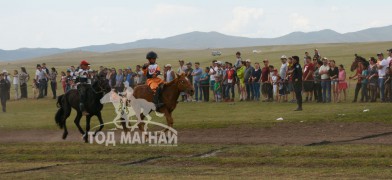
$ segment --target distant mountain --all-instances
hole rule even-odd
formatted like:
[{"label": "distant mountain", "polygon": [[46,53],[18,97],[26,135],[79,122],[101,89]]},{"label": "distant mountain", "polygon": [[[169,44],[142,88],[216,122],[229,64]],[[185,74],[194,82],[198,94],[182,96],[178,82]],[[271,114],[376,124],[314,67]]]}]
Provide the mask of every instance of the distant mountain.
[{"label": "distant mountain", "polygon": [[123,44],[112,44],[88,46],[70,49],[46,48],[25,48],[14,50],[0,50],[0,61],[6,61],[33,58],[72,51],[108,52],[139,48],[158,48],[181,49],[194,49],[217,48],[228,48],[254,46],[279,45],[302,44],[327,43],[369,42],[382,41],[392,41],[392,26],[388,26],[375,28],[371,28],[355,32],[346,33],[342,34],[329,29],[311,32],[295,32],[276,38],[251,38],[225,35],[217,32],[199,32],[197,31],[160,39],[145,39]]}]

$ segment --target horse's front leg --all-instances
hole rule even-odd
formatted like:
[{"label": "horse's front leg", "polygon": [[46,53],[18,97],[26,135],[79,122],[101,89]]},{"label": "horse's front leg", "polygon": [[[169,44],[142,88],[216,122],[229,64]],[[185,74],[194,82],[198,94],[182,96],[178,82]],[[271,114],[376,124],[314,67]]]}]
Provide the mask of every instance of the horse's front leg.
[{"label": "horse's front leg", "polygon": [[104,125],[104,123],[102,117],[101,112],[98,112],[97,116],[99,121],[100,125],[99,129],[95,131],[94,136],[98,133],[97,132],[101,131],[103,129]]},{"label": "horse's front leg", "polygon": [[80,125],[80,121],[82,116],[82,113],[81,112],[77,112],[77,114],[75,118],[74,122],[78,129],[81,134],[84,135],[85,133]]},{"label": "horse's front leg", "polygon": [[87,116],[86,117],[86,131],[83,137],[84,140],[87,144],[88,140],[88,133],[90,129],[90,127],[91,117],[93,116],[89,115]]}]

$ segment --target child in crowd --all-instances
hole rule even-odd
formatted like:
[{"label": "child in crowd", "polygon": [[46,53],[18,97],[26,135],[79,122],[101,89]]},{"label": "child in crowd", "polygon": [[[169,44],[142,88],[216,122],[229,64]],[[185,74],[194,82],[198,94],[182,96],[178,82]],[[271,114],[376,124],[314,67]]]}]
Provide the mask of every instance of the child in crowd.
[{"label": "child in crowd", "polygon": [[345,102],[347,97],[346,90],[348,86],[347,82],[346,81],[346,73],[343,65],[341,63],[338,67],[339,72],[338,79],[338,102],[341,102],[341,94],[343,91],[344,97],[344,102]]},{"label": "child in crowd", "polygon": [[66,83],[67,77],[64,71],[61,72],[61,77],[60,82],[61,82],[64,93],[66,93],[66,85],[67,87]]},{"label": "child in crowd", "polygon": [[279,81],[279,77],[277,69],[274,69],[272,73],[271,79],[271,83],[273,86],[273,96],[275,97],[276,101],[279,101],[279,91],[278,93],[279,87],[278,83]]}]

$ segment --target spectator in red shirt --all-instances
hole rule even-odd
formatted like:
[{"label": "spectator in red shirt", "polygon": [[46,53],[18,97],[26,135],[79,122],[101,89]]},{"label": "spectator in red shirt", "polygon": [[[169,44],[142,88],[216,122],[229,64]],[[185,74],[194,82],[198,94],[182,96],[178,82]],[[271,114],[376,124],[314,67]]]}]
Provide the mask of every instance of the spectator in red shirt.
[{"label": "spectator in red shirt", "polygon": [[[314,81],[313,73],[314,71],[314,65],[311,61],[311,57],[309,56],[308,56],[304,59],[306,59],[306,63],[304,67],[303,74],[303,83],[304,91],[306,95],[306,97],[305,102],[312,101],[314,85],[313,81]],[[310,94],[310,99],[309,97]]]},{"label": "spectator in red shirt", "polygon": [[272,96],[270,92],[272,92],[272,86],[270,82],[269,81],[270,70],[269,69],[269,60],[267,59],[263,60],[264,66],[261,71],[262,92],[262,94],[264,98],[263,102],[273,101],[272,100]]}]

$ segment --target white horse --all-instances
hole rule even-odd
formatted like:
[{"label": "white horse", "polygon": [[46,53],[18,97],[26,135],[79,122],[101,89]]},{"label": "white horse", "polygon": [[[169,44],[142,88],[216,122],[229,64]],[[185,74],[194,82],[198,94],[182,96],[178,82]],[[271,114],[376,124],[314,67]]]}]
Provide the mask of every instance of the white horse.
[{"label": "white horse", "polygon": [[141,112],[147,119],[146,123],[145,121],[144,131],[147,131],[148,127],[148,124],[152,118],[151,117],[149,114],[151,111],[155,111],[156,115],[159,117],[163,117],[164,114],[156,112],[156,109],[155,104],[152,103],[147,101],[144,99],[136,99],[133,95],[133,89],[130,87],[129,86],[128,82],[124,82],[125,90],[122,94],[125,96],[128,101],[130,106],[131,106],[134,111],[138,121],[137,122],[132,128],[131,131],[132,131],[136,128],[138,124],[142,122],[141,116]]},{"label": "white horse", "polygon": [[[100,101],[103,104],[108,103],[112,103],[114,107],[115,112],[117,115],[113,120],[114,125],[115,123],[116,128],[120,129],[124,128],[120,125],[116,123],[118,122],[121,122],[121,119],[125,120],[126,122],[131,118],[132,120],[132,116],[135,116],[136,114],[133,108],[126,105],[127,99],[123,97],[122,97],[113,90],[112,91],[106,94],[105,95]],[[128,123],[127,123],[127,127],[128,127]]]}]

